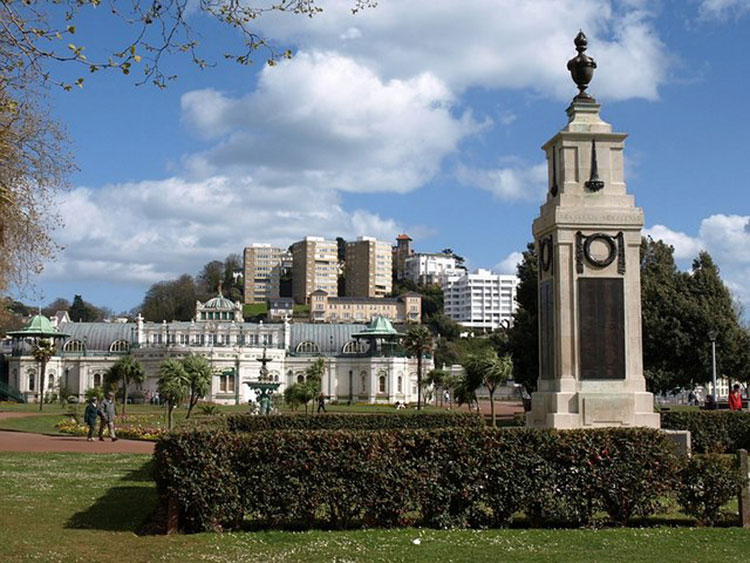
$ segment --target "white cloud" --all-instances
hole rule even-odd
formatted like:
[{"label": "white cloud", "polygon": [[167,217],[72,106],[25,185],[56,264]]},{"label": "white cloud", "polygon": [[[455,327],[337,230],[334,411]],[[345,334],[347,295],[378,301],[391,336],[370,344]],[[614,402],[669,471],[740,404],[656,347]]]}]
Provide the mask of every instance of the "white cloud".
[{"label": "white cloud", "polygon": [[494,271],[500,274],[517,274],[517,265],[523,261],[523,254],[520,252],[512,252],[492,268]]},{"label": "white cloud", "polygon": [[[530,88],[543,95],[569,99],[576,92],[564,64],[575,54],[572,39],[581,27],[589,38],[590,53],[600,65],[591,87],[592,94],[605,99],[658,98],[658,89],[666,80],[670,57],[654,29],[652,16],[643,2],[613,2],[606,0],[535,0],[531,3],[512,0],[463,0],[460,4],[452,1],[412,0],[405,2],[385,2],[352,16],[350,0],[319,1],[326,13],[311,20],[272,15],[259,20],[261,32],[283,44],[297,44],[316,49],[337,51],[364,62],[385,77],[407,78],[428,70],[457,92],[476,86],[487,88]],[[357,38],[353,41],[349,32],[355,26]]]},{"label": "white cloud", "polygon": [[655,240],[661,240],[674,248],[674,256],[676,260],[681,260],[694,258],[703,249],[703,245],[700,239],[692,237],[682,232],[675,231],[663,225],[655,225],[642,231],[644,236],[649,236]]},{"label": "white cloud", "polygon": [[703,19],[710,20],[708,19],[724,20],[732,16],[740,17],[750,12],[750,0],[703,0],[699,7],[699,14]]},{"label": "white cloud", "polygon": [[62,196],[59,209],[67,226],[58,233],[58,240],[65,248],[56,261],[48,265],[43,278],[48,281],[85,279],[141,283],[145,285],[187,273],[195,273],[206,262],[237,252],[252,242],[264,242],[284,247],[308,234],[319,234],[330,238],[341,236],[350,240],[362,234],[392,241],[398,233],[411,228],[364,210],[345,211],[336,191],[294,186],[270,187],[259,184],[252,179],[216,176],[200,181],[189,181],[175,177],[162,180],[110,185],[95,190],[79,187]]},{"label": "white cloud", "polygon": [[294,59],[262,71],[256,91],[242,98],[231,98],[211,89],[189,92],[182,97],[183,121],[201,136],[222,139],[216,146],[203,153],[192,155],[185,161],[193,172],[200,175],[223,173],[251,173],[257,180],[270,185],[294,183],[306,186],[357,192],[386,191],[403,193],[418,188],[438,173],[443,158],[457,150],[459,141],[483,127],[467,111],[455,116],[455,98],[444,83],[427,71],[406,80],[394,79],[384,82],[371,70],[349,58],[332,53],[299,53]]},{"label": "white cloud", "polygon": [[744,305],[746,312],[750,312],[750,287],[747,282],[750,277],[750,216],[716,214],[702,220],[699,229],[699,237],[692,237],[685,233],[674,231],[661,224],[644,230],[644,234],[663,240],[675,247],[675,258],[683,262],[684,267],[689,267],[691,259],[695,258],[700,250],[708,251],[720,269],[722,278],[735,295]]},{"label": "white cloud", "polygon": [[498,199],[509,201],[541,201],[546,190],[547,174],[546,162],[535,165],[528,165],[511,160],[509,165],[493,169],[472,168],[464,165],[458,165],[456,172],[457,178],[463,185],[480,188],[490,192]]}]

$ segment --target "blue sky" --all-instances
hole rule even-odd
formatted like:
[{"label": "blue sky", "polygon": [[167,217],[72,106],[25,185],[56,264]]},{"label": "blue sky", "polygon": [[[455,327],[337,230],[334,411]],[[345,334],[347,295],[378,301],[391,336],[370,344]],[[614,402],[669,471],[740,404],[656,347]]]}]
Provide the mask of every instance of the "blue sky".
[{"label": "blue sky", "polygon": [[[626,182],[646,216],[646,232],[673,244],[680,265],[686,268],[701,248],[710,251],[735,295],[750,307],[750,160],[747,149],[750,33],[750,0],[657,1],[553,0],[380,1],[378,7],[351,15],[351,1],[320,1],[324,13],[312,19],[286,14],[261,16],[256,29],[279,47],[292,49],[296,56],[271,68],[261,62],[248,68],[220,60],[222,51],[238,44],[233,33],[198,13],[190,16],[215,67],[200,70],[183,57],[169,58],[167,68],[180,76],[164,91],[112,74],[86,75],[85,88],[68,93],[52,91],[55,115],[68,126],[80,171],[74,175],[72,189],[61,196],[60,209],[66,226],[56,234],[65,249],[36,281],[37,291],[24,301],[42,303],[79,293],[90,302],[120,311],[137,306],[151,283],[198,271],[205,264],[258,241],[284,246],[308,234],[351,239],[366,234],[392,241],[401,231],[410,234],[418,251],[438,251],[448,246],[467,258],[468,265],[510,272],[527,242],[546,187],[542,144],[566,124],[565,109],[576,90],[564,65],[575,53],[572,40],[580,27],[589,36],[589,52],[599,65],[589,90],[602,105],[602,118],[629,135],[626,145]],[[96,13],[77,22],[77,41],[112,47],[122,28]],[[61,70],[74,78],[78,69]]]}]

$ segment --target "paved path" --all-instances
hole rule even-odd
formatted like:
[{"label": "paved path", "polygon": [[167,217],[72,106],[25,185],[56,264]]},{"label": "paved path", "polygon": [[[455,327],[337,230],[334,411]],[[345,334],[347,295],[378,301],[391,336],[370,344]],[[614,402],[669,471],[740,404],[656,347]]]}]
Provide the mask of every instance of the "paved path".
[{"label": "paved path", "polygon": [[[29,452],[63,452],[86,453],[132,453],[153,454],[154,446],[153,442],[120,439],[116,443],[111,440],[88,442],[86,437],[70,436],[57,436],[9,431],[0,431],[0,451]],[[15,418],[27,416],[35,416],[39,413],[29,412],[0,412],[0,419]]]}]

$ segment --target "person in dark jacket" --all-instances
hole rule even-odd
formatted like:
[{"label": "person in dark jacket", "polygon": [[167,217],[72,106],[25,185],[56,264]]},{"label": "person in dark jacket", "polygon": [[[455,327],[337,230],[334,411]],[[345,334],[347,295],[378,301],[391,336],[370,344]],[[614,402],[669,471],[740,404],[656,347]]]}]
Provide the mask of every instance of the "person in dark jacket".
[{"label": "person in dark jacket", "polygon": [[116,436],[114,424],[115,414],[114,393],[110,392],[107,396],[101,403],[99,410],[99,413],[101,417],[99,432],[99,440],[104,441],[103,433],[106,426],[109,430],[110,437],[113,442],[119,440]]},{"label": "person in dark jacket", "polygon": [[87,441],[94,441],[93,437],[96,424],[98,416],[98,408],[96,400],[96,397],[92,397],[86,407],[84,414],[84,421],[89,427]]}]

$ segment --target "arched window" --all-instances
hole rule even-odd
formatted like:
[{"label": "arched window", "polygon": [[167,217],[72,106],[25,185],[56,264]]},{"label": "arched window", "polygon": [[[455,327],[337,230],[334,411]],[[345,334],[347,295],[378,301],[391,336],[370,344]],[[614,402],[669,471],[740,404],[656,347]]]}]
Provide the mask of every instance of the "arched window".
[{"label": "arched window", "polygon": [[318,353],[321,351],[315,342],[309,341],[303,341],[298,344],[296,348],[296,353],[305,354],[311,354]]},{"label": "arched window", "polygon": [[63,348],[64,352],[84,352],[84,347],[83,342],[79,340],[71,340],[66,342]]},{"label": "arched window", "polygon": [[400,393],[402,393],[402,376],[399,375],[397,378],[397,391]]},{"label": "arched window", "polygon": [[378,385],[379,393],[386,393],[386,378],[384,375],[380,375],[378,381]]},{"label": "arched window", "polygon": [[93,379],[94,387],[101,387],[102,383],[102,378],[101,374],[97,373],[95,373]]},{"label": "arched window", "polygon": [[359,340],[352,340],[347,342],[344,346],[342,350],[342,354],[357,354],[364,353],[368,350],[368,345],[366,342]]},{"label": "arched window", "polygon": [[55,376],[56,374],[54,370],[51,370],[48,374],[47,378],[48,382],[48,389],[52,389],[54,388],[55,380]]},{"label": "arched window", "polygon": [[367,372],[363,370],[360,374],[361,384],[361,393],[365,393],[367,389],[366,385],[367,377]]},{"label": "arched window", "polygon": [[35,370],[31,369],[30,368],[27,372],[28,380],[28,387],[29,391],[34,391],[35,389],[35,377],[36,375]]},{"label": "arched window", "polygon": [[305,379],[305,378],[304,374],[300,373],[298,373],[297,376],[297,383],[304,383]]},{"label": "arched window", "polygon": [[113,342],[110,346],[109,351],[117,353],[120,352],[128,352],[130,349],[130,343],[125,340],[118,340]]}]

